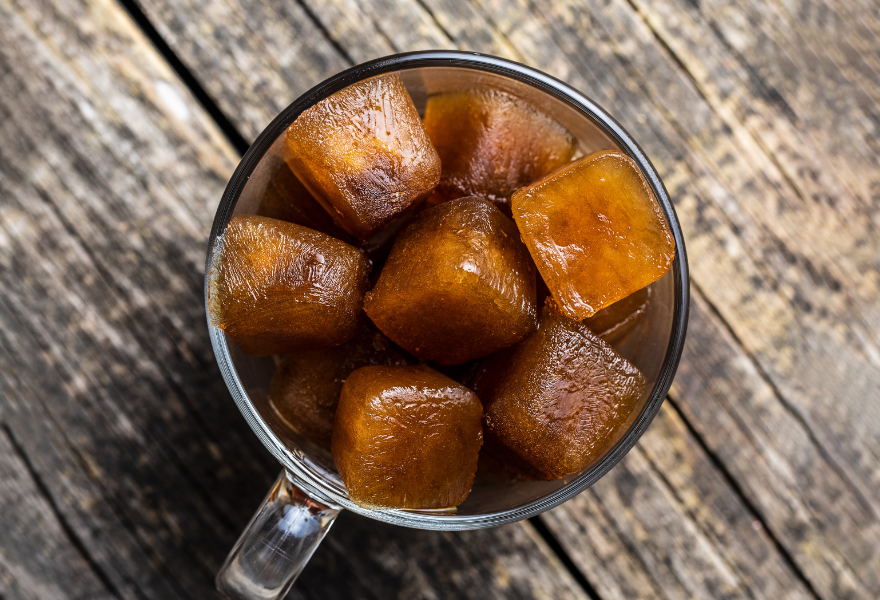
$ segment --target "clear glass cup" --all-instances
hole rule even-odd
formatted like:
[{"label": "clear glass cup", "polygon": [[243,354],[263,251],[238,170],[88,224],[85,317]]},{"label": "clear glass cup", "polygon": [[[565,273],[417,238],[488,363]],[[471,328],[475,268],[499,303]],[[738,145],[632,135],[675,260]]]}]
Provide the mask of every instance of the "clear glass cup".
[{"label": "clear glass cup", "polygon": [[454,510],[376,510],[357,506],[349,498],[330,454],[294,433],[268,403],[268,387],[276,365],[272,357],[252,358],[243,354],[222,331],[208,324],[217,361],[233,398],[254,432],[281,464],[284,471],[232,551],[217,577],[218,591],[233,599],[272,599],[284,596],[343,507],[373,519],[404,526],[434,530],[463,530],[497,526],[531,517],[562,503],[596,482],[630,450],[659,410],[671,384],[684,344],[689,301],[687,260],[681,230],[666,191],[655,169],[631,136],[601,108],[573,88],[537,70],[503,59],[474,53],[450,51],[429,51],[394,55],[350,68],[324,81],[293,102],[260,134],[243,158],[227,186],[213,224],[208,249],[205,278],[206,308],[210,291],[209,280],[215,241],[235,214],[256,213],[269,180],[282,161],[281,145],[288,126],[306,109],[352,83],[384,73],[399,72],[419,111],[423,111],[427,97],[435,93],[485,87],[505,90],[527,101],[566,127],[578,139],[580,155],[603,149],[624,151],[639,166],[660,205],[676,242],[676,255],[670,271],[652,286],[648,312],[638,329],[617,350],[639,368],[649,383],[640,405],[606,453],[582,471],[556,481],[514,481],[478,475],[468,499]]}]

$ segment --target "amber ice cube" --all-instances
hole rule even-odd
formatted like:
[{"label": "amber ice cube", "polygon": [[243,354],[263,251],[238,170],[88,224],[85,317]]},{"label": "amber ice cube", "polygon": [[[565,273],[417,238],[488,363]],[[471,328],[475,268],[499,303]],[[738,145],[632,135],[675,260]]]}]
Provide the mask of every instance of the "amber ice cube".
[{"label": "amber ice cube", "polygon": [[478,375],[474,388],[483,402],[485,411],[484,426],[487,450],[528,477],[552,481],[577,472],[600,458],[623,430],[639,404],[646,387],[645,377],[585,325],[544,309],[537,331],[515,347],[488,359]]},{"label": "amber ice cube", "polygon": [[479,89],[435,95],[428,99],[425,114],[425,127],[440,157],[443,166],[440,182],[430,201],[436,203],[463,196],[476,195],[492,200],[509,215],[509,196],[518,188],[542,177],[570,160],[576,149],[576,141],[566,129],[524,101],[502,91],[487,89]]},{"label": "amber ice cube", "polygon": [[357,333],[364,294],[368,285],[369,263],[358,249],[324,234],[292,223],[254,215],[238,215],[231,220],[215,244],[210,283],[210,316],[213,325],[225,331],[246,355],[257,356],[285,353],[307,348],[330,347],[346,342]]},{"label": "amber ice cube", "polygon": [[287,221],[318,231],[347,242],[352,241],[350,237],[334,223],[331,217],[293,173],[285,162],[280,162],[272,172],[256,212],[261,216]]},{"label": "amber ice cube", "polygon": [[533,259],[561,311],[570,318],[580,320],[650,284],[667,272],[675,253],[674,240],[658,204],[634,162],[624,154],[604,150],[577,161],[514,193],[512,199],[513,216]]},{"label": "amber ice cube", "polygon": [[455,200],[425,210],[397,239],[373,289],[365,298],[365,310],[374,323],[392,340],[417,357],[447,365],[457,364],[486,355],[517,342],[536,327],[535,272],[533,264],[514,224],[489,202],[481,198],[469,197]]},{"label": "amber ice cube", "polygon": [[441,168],[440,160],[426,133],[411,99],[399,76],[392,74],[374,77],[351,85],[321,101],[301,114],[290,127],[285,138],[284,156],[293,171],[342,228],[356,237],[365,240],[431,193],[439,180]]},{"label": "amber ice cube", "polygon": [[354,338],[345,344],[327,349],[311,349],[285,355],[277,368],[270,385],[269,400],[275,409],[295,431],[329,450],[334,419],[343,384],[348,376],[355,370],[368,365],[407,365],[406,361],[392,346],[389,340],[379,332],[364,325]]},{"label": "amber ice cube", "polygon": [[352,500],[362,506],[417,509],[452,508],[464,501],[471,489],[482,442],[482,409],[479,399],[472,391],[426,366],[367,366],[352,372],[343,386],[333,430],[332,455]]}]

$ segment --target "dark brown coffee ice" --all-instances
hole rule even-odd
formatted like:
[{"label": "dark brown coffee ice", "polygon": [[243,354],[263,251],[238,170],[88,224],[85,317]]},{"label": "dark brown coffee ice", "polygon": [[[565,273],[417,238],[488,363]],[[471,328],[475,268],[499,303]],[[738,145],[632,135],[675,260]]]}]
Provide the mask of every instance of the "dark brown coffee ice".
[{"label": "dark brown coffee ice", "polygon": [[581,470],[600,457],[622,429],[642,398],[646,385],[645,377],[585,325],[544,309],[537,331],[517,346],[488,360],[479,373],[474,388],[485,406],[484,430],[487,450],[529,477],[548,480],[557,479]]},{"label": "dark brown coffee ice", "polygon": [[576,151],[576,140],[563,127],[524,101],[500,90],[474,89],[435,95],[428,99],[425,114],[425,127],[441,159],[442,171],[440,182],[429,202],[438,203],[463,196],[476,195],[494,201],[506,214],[510,215],[509,198],[517,189],[540,178],[568,162]]},{"label": "dark brown coffee ice", "polygon": [[363,506],[420,509],[452,508],[463,502],[470,492],[477,466],[478,455],[482,442],[482,409],[479,399],[472,391],[426,366],[369,366],[357,370],[349,376],[343,387],[333,428],[332,449],[333,457],[352,500]]},{"label": "dark brown coffee ice", "polygon": [[634,162],[619,152],[603,151],[574,162],[515,192],[512,198],[513,216],[527,246],[558,307],[569,318],[581,320],[641,289],[658,279],[668,271],[675,254],[674,241],[658,204]]},{"label": "dark brown coffee ice", "polygon": [[370,265],[360,250],[327,235],[292,223],[254,215],[240,215],[233,218],[216,242],[210,280],[210,317],[213,325],[225,331],[246,355],[259,356],[287,353],[310,348],[328,348],[346,342],[355,335],[360,325],[363,296],[368,284]]},{"label": "dark brown coffee ice", "polygon": [[[210,319],[249,356],[283,354],[269,389],[269,402],[294,431],[329,449],[353,502],[372,508],[449,509],[462,503],[471,491],[482,443],[494,459],[523,476],[552,481],[578,472],[600,460],[632,421],[646,395],[646,377],[612,348],[635,335],[650,307],[650,284],[664,275],[675,255],[674,241],[656,200],[634,162],[620,152],[604,151],[570,162],[578,148],[569,132],[533,106],[503,90],[485,89],[439,94],[427,98],[424,126],[399,75],[391,73],[355,83],[302,112],[284,136],[284,164],[271,174],[259,210],[269,216],[239,215],[232,219],[216,245],[210,283]],[[359,239],[377,269],[369,293],[371,264],[362,250],[336,238]],[[467,387],[428,366],[425,362],[467,383]]]},{"label": "dark brown coffee ice", "polygon": [[440,160],[424,129],[421,120],[399,75],[389,74],[375,77],[350,85],[303,112],[290,127],[285,138],[284,157],[292,170],[330,214],[339,226],[355,237],[365,240],[428,196],[439,181],[441,169]]},{"label": "dark brown coffee ice", "polygon": [[417,357],[447,365],[456,364],[484,356],[515,343],[534,330],[536,323],[535,276],[534,266],[513,222],[488,201],[473,196],[454,200],[425,210],[397,239],[374,288],[365,298],[365,310],[374,323],[390,338]]},{"label": "dark brown coffee ice", "polygon": [[295,431],[329,450],[333,423],[343,384],[353,371],[367,365],[407,365],[406,361],[393,347],[384,335],[365,325],[353,339],[342,345],[325,349],[311,349],[285,355],[276,370],[270,385],[269,400],[275,409]]}]

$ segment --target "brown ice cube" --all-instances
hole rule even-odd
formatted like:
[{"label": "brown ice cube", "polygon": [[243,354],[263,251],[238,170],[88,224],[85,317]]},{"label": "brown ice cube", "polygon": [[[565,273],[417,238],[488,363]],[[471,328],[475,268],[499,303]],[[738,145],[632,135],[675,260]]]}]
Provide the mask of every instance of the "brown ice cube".
[{"label": "brown ice cube", "polygon": [[471,489],[482,441],[482,409],[479,399],[472,391],[426,366],[367,366],[353,372],[344,383],[333,428],[332,455],[352,500],[362,506],[395,508],[430,509],[454,507],[464,501]]},{"label": "brown ice cube", "polygon": [[517,342],[536,327],[535,272],[533,264],[514,224],[489,202],[481,198],[469,197],[455,200],[427,209],[398,237],[373,289],[365,298],[365,310],[374,323],[392,340],[419,358],[448,365],[457,364],[486,355]]},{"label": "brown ice cube", "polygon": [[440,160],[426,133],[410,97],[399,76],[389,73],[355,83],[321,101],[301,114],[290,127],[285,138],[284,156],[293,171],[342,228],[356,237],[365,240],[430,194],[439,180],[441,168]]},{"label": "brown ice cube", "polygon": [[603,151],[577,161],[514,193],[512,199],[513,216],[533,259],[561,311],[570,318],[581,320],[659,279],[669,269],[675,253],[674,240],[658,204],[644,178],[631,158],[617,152]]},{"label": "brown ice cube", "polygon": [[557,479],[581,470],[603,456],[622,431],[638,406],[646,387],[645,377],[585,325],[544,309],[536,332],[518,345],[488,359],[478,375],[474,388],[484,404],[484,430],[487,450],[527,476],[547,480]]},{"label": "brown ice cube", "polygon": [[595,334],[612,346],[617,347],[631,335],[644,320],[650,299],[650,287],[646,287],[631,294],[625,298],[610,305],[583,321]]},{"label": "brown ice cube", "polygon": [[345,343],[357,333],[370,267],[368,261],[358,249],[327,235],[292,223],[254,215],[238,215],[231,220],[215,245],[210,284],[209,312],[213,325],[225,331],[243,352],[251,356],[278,354],[309,348],[329,347]]},{"label": "brown ice cube", "polygon": [[271,176],[256,212],[261,216],[287,221],[318,231],[347,242],[353,241],[344,231],[335,224],[333,220],[307,189],[292,172],[286,163],[281,162],[277,166]]},{"label": "brown ice cube", "polygon": [[516,189],[542,177],[570,160],[576,149],[576,141],[566,129],[524,101],[502,91],[487,89],[477,89],[436,95],[428,99],[425,114],[425,127],[440,157],[443,166],[440,182],[429,202],[436,203],[464,196],[477,195],[493,201],[509,216],[509,197]]},{"label": "brown ice cube", "polygon": [[333,423],[343,384],[348,376],[355,370],[368,365],[407,365],[406,361],[393,347],[389,340],[379,332],[364,326],[354,338],[345,344],[327,349],[311,349],[285,355],[277,368],[270,385],[269,400],[276,410],[295,431],[329,450]]}]

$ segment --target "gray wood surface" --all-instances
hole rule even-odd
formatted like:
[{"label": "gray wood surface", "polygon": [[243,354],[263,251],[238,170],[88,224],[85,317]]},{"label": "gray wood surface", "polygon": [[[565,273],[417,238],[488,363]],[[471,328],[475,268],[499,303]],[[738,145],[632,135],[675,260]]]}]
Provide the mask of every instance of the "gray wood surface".
[{"label": "gray wood surface", "polygon": [[[668,404],[632,453],[595,487],[531,524],[466,534],[441,534],[395,529],[348,514],[341,518],[294,589],[297,597],[877,598],[880,594],[880,178],[877,162],[880,9],[876,3],[833,1],[607,0],[600,2],[400,0],[354,1],[140,0],[126,5],[175,57],[237,132],[249,141],[294,97],[344,66],[397,51],[456,47],[500,55],[538,67],[572,84],[607,108],[638,139],[664,178],[685,231],[695,294],[687,346]],[[34,522],[31,537],[13,527],[0,534],[0,597],[206,597],[214,570],[277,469],[247,430],[225,393],[210,352],[201,303],[201,265],[210,217],[237,156],[219,130],[119,5],[108,0],[2,0],[0,42],[0,322],[1,522]]]},{"label": "gray wood surface", "polygon": [[[313,35],[326,34],[333,43],[326,56],[358,62],[395,51],[434,47],[459,47],[503,55],[541,68],[577,86],[609,109],[640,141],[660,169],[682,220],[689,248],[696,300],[684,365],[673,394],[677,411],[664,412],[666,438],[652,432],[639,447],[656,460],[637,482],[648,498],[642,512],[626,510],[620,488],[632,487],[633,478],[613,473],[591,492],[610,515],[628,514],[618,522],[618,556],[633,548],[645,554],[640,565],[601,564],[580,550],[584,536],[572,524],[596,523],[599,506],[573,501],[547,517],[547,522],[591,582],[604,595],[622,589],[639,569],[660,595],[815,594],[825,597],[874,597],[879,591],[880,532],[877,522],[880,372],[878,358],[878,265],[875,132],[876,54],[855,52],[852,43],[869,49],[877,10],[818,3],[629,2],[442,2],[301,2],[313,24]],[[240,130],[250,136],[298,91],[294,85],[257,124],[250,121],[249,90],[279,77],[270,62],[255,74],[233,64],[223,78],[204,57],[230,54],[230,21],[210,19],[213,25],[174,48]],[[165,38],[182,37],[182,23],[192,31],[200,16],[224,10],[247,16],[252,3],[140,1]],[[254,33],[254,48],[274,44],[277,52],[294,41]],[[637,541],[645,529],[662,542],[649,550]],[[692,551],[707,538],[715,553]],[[666,528],[656,526],[657,514],[671,521]],[[859,36],[834,35],[857,27]],[[792,567],[798,580],[789,585]]]}]

